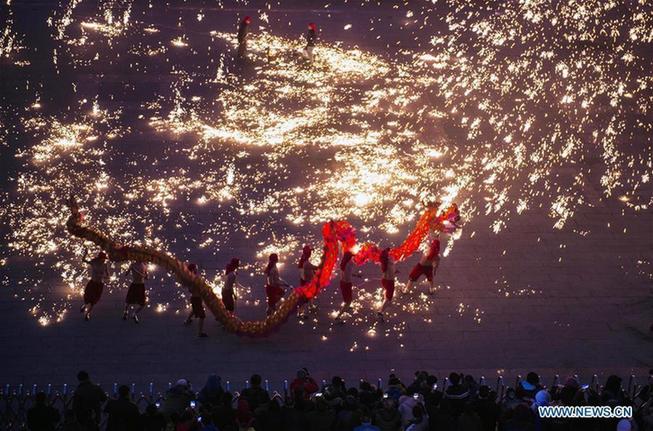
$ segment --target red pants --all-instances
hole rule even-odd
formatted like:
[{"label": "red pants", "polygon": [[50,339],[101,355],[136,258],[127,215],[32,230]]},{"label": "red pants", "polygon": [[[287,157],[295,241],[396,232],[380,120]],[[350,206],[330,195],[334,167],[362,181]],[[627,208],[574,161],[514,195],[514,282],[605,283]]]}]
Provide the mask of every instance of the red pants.
[{"label": "red pants", "polygon": [[353,296],[352,286],[353,286],[351,282],[348,282],[340,281],[340,288],[343,299],[343,300],[346,304],[350,304],[352,302]]},{"label": "red pants", "polygon": [[414,282],[418,280],[421,275],[425,275],[429,282],[433,280],[434,270],[434,266],[425,266],[419,263],[414,266],[409,275],[409,279]]},{"label": "red pants", "polygon": [[395,282],[394,280],[390,280],[382,279],[381,282],[382,282],[382,286],[384,290],[384,295],[385,299],[389,301],[393,299],[395,287]]}]

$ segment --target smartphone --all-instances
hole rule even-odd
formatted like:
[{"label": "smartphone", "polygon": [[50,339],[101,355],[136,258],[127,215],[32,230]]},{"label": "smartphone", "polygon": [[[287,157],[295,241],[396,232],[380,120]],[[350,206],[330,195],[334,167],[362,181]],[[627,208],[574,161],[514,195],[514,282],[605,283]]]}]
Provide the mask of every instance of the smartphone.
[{"label": "smartphone", "polygon": [[202,423],[202,416],[198,416],[197,421],[200,423]]},{"label": "smartphone", "polygon": [[157,408],[157,409],[161,407],[161,403],[157,401],[155,404]]},{"label": "smartphone", "polygon": [[196,402],[193,400],[191,400],[190,403],[190,407],[194,409],[196,406]]},{"label": "smartphone", "polygon": [[323,395],[324,394],[320,392],[318,392],[313,396],[318,397],[322,397]]},{"label": "smartphone", "polygon": [[384,399],[387,399],[388,398],[388,394],[386,393],[384,393],[383,396]]},{"label": "smartphone", "polygon": [[414,393],[416,394],[413,394],[413,398],[416,400],[420,399],[419,398],[419,394],[418,393]]}]

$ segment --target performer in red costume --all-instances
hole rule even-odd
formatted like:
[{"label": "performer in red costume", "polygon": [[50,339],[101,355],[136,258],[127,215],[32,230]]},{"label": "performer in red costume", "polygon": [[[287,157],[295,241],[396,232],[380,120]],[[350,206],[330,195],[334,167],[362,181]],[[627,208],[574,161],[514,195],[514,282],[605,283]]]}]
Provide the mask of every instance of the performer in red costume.
[{"label": "performer in red costume", "polygon": [[352,277],[354,276],[353,272],[355,264],[353,258],[353,253],[350,251],[345,251],[340,263],[340,271],[341,275],[340,282],[340,288],[343,300],[343,304],[336,317],[336,321],[339,323],[345,323],[342,319],[342,314],[351,312],[351,304],[353,300],[353,282]]},{"label": "performer in red costume", "polygon": [[281,281],[277,267],[278,259],[278,255],[274,253],[269,256],[269,262],[264,272],[266,276],[266,284],[265,288],[267,300],[267,316],[273,313],[277,304],[281,299],[285,292],[282,286],[287,284]]},{"label": "performer in red costume", "polygon": [[237,50],[238,57],[245,57],[247,53],[247,43],[249,26],[251,22],[251,17],[247,16],[240,22],[238,29],[237,37],[238,45],[238,52]]},{"label": "performer in red costume", "polygon": [[381,284],[384,290],[384,301],[380,310],[377,315],[380,322],[384,322],[384,314],[386,309],[391,305],[394,294],[395,286],[395,274],[397,273],[394,260],[390,257],[390,248],[386,248],[381,252],[380,259],[382,274]]},{"label": "performer in red costume", "polygon": [[95,305],[99,302],[103,291],[104,283],[109,277],[107,261],[107,255],[104,251],[100,251],[97,256],[90,261],[86,260],[86,253],[83,259],[83,262],[89,264],[91,269],[91,278],[85,287],[83,296],[84,304],[80,307],[80,312],[84,313],[84,319],[89,322],[90,318],[90,314]]},{"label": "performer in red costume", "polygon": [[427,250],[422,255],[419,261],[412,269],[409,275],[409,279],[404,290],[405,293],[410,290],[415,282],[423,275],[424,275],[429,283],[429,294],[434,294],[435,292],[434,277],[440,262],[440,242],[439,238],[435,238],[430,244]]},{"label": "performer in red costume", "polygon": [[314,59],[314,54],[313,54],[315,46],[317,39],[317,25],[314,23],[308,23],[308,29],[306,35],[306,40],[307,44],[303,52],[305,57],[312,63]]}]

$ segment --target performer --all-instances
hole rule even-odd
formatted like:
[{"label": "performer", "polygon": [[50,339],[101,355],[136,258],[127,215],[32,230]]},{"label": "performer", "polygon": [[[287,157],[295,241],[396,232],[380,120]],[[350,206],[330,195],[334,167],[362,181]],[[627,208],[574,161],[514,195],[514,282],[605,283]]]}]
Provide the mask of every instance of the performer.
[{"label": "performer", "polygon": [[311,281],[316,270],[317,266],[313,265],[309,260],[312,254],[313,248],[306,244],[303,248],[302,255],[298,263],[298,267],[300,271],[300,286],[303,286]]},{"label": "performer", "polygon": [[273,313],[276,306],[283,296],[285,292],[281,285],[288,285],[281,280],[277,267],[278,257],[279,256],[275,253],[269,255],[269,262],[264,272],[266,276],[266,284],[265,288],[267,300],[267,316]]},{"label": "performer", "polygon": [[339,323],[343,324],[342,315],[347,312],[347,313],[351,313],[351,305],[353,298],[353,283],[352,279],[353,275],[353,271],[355,264],[353,260],[353,253],[350,251],[344,251],[340,264],[341,279],[340,277],[340,288],[343,300],[343,304],[337,315],[335,320]]},{"label": "performer", "polygon": [[96,257],[91,260],[86,260],[87,253],[84,254],[83,262],[90,265],[91,273],[91,278],[85,286],[83,297],[84,302],[79,311],[84,314],[84,319],[89,322],[90,318],[90,313],[101,297],[104,285],[104,281],[109,278],[109,274],[107,262],[107,255],[104,251],[100,251]]},{"label": "performer", "polygon": [[397,272],[395,268],[395,263],[389,255],[390,248],[386,248],[381,252],[380,259],[382,274],[381,284],[384,290],[384,301],[380,310],[377,314],[378,320],[382,323],[384,320],[384,311],[391,305],[394,294],[395,286],[395,275]]},{"label": "performer", "polygon": [[[195,283],[191,283],[188,287],[191,294],[190,303],[191,301],[191,311],[188,317],[184,323],[189,326],[192,323],[193,317],[197,317],[199,321],[198,337],[202,338],[209,337],[204,331],[204,323],[206,315],[202,300],[200,287]],[[195,278],[199,276],[198,268],[196,264],[192,263],[187,266],[188,271],[192,273]]]},{"label": "performer", "polygon": [[[300,285],[302,287],[311,282],[318,267],[314,265],[309,261],[313,250],[308,244],[303,247],[302,255],[298,263],[298,267],[300,271]],[[315,302],[315,296],[309,301],[305,302],[298,307],[297,317],[304,320],[308,318],[308,312],[315,313],[317,310],[317,306]],[[309,310],[306,310],[307,306]]]},{"label": "performer", "polygon": [[315,23],[308,23],[308,30],[306,36],[307,44],[303,52],[305,57],[312,63],[314,59],[313,53],[315,45],[317,38],[317,27]]},{"label": "performer", "polygon": [[239,24],[237,37],[238,43],[238,57],[242,58],[246,56],[247,52],[247,44],[249,25],[251,22],[251,17],[245,16],[243,20]]},{"label": "performer", "polygon": [[226,279],[221,294],[223,303],[226,309],[232,314],[235,310],[235,302],[237,298],[235,292],[235,288],[237,284],[237,270],[240,264],[239,259],[236,258],[232,258],[225,268],[225,273]]},{"label": "performer", "polygon": [[130,307],[133,305],[138,305],[132,316],[135,323],[139,323],[139,314],[143,309],[146,303],[145,286],[145,282],[148,278],[147,266],[145,262],[138,261],[131,264],[125,275],[131,273],[132,277],[132,282],[130,285],[126,296],[125,305],[123,316],[123,320],[127,320]]},{"label": "performer", "polygon": [[419,261],[412,269],[409,275],[409,279],[403,292],[409,291],[417,280],[423,275],[424,275],[429,283],[429,294],[435,294],[434,277],[440,262],[439,252],[440,254],[440,242],[439,238],[435,238],[431,243],[426,251],[422,255]]}]

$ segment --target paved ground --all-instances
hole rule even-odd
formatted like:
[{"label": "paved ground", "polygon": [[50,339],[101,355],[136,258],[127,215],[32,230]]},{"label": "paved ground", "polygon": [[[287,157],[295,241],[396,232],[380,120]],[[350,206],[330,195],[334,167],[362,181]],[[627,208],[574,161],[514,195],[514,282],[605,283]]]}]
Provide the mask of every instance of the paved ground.
[{"label": "paved ground", "polygon": [[[86,323],[72,314],[60,324],[43,327],[25,317],[24,306],[2,291],[1,311],[6,323],[0,330],[3,347],[1,380],[8,383],[70,382],[77,369],[88,368],[99,381],[166,382],[183,374],[198,382],[206,373],[217,372],[232,381],[241,381],[252,372],[264,370],[265,377],[278,382],[302,365],[314,370],[325,369],[351,379],[384,377],[395,368],[408,378],[410,370],[423,368],[443,373],[456,369],[492,376],[499,374],[514,375],[534,368],[544,374],[576,372],[585,377],[612,372],[643,374],[650,367],[653,350],[649,328],[652,302],[649,284],[636,274],[633,262],[650,248],[650,237],[639,235],[628,237],[627,246],[620,246],[621,234],[606,228],[588,238],[575,238],[568,232],[553,233],[533,221],[516,226],[500,237],[480,237],[458,244],[454,252],[443,262],[439,277],[440,283],[449,287],[438,292],[430,314],[402,315],[390,321],[405,320],[405,329],[371,337],[366,332],[369,325],[334,327],[322,311],[316,324],[299,325],[293,318],[276,334],[266,339],[246,339],[223,333],[216,323],[208,322],[209,339],[196,339],[194,329],[181,326],[182,316],[162,315],[146,309],[141,326],[119,320],[122,294],[109,295],[101,304],[92,322]],[[603,208],[578,215],[586,224],[604,225],[604,219],[621,211],[617,208]],[[493,252],[510,243],[513,255],[498,256]],[[499,274],[507,274],[504,287],[494,284]],[[532,248],[538,237],[546,244],[533,253]],[[475,307],[482,311],[480,323],[473,320]],[[520,295],[520,289],[533,289],[537,293]],[[631,229],[646,232],[646,226],[631,225]],[[399,303],[420,300],[403,296]],[[502,296],[504,290],[513,293],[508,298]],[[460,311],[460,302],[470,307]]]},{"label": "paved ground", "polygon": [[[597,178],[583,186],[582,194],[588,205],[577,207],[573,219],[561,229],[554,229],[547,209],[534,207],[520,217],[513,217],[499,236],[490,231],[492,219],[479,213],[465,225],[463,237],[443,261],[437,277],[440,289],[434,297],[414,293],[399,297],[388,323],[377,325],[364,307],[347,326],[334,326],[329,315],[338,301],[335,281],[325,294],[317,319],[302,324],[293,318],[272,336],[262,339],[239,338],[223,332],[215,322],[207,321],[208,340],[195,338],[195,329],[182,326],[184,302],[173,285],[158,273],[151,303],[170,303],[168,312],[158,314],[152,306],[144,311],[141,325],[120,321],[124,284],[106,294],[90,322],[84,322],[75,310],[79,301],[75,295],[67,301],[59,274],[47,269],[52,256],[25,256],[4,248],[8,263],[1,265],[0,313],[5,323],[0,328],[0,383],[19,384],[73,382],[75,373],[83,367],[99,382],[157,382],[159,386],[183,376],[200,383],[208,373],[218,373],[238,388],[252,372],[260,372],[277,388],[300,367],[307,366],[319,378],[328,378],[321,370],[353,380],[362,377],[375,380],[395,370],[407,380],[415,369],[426,369],[442,375],[454,369],[494,378],[498,375],[514,376],[535,369],[548,379],[555,373],[577,373],[585,380],[595,373],[645,374],[653,365],[653,337],[648,329],[653,320],[652,272],[653,228],[649,211],[634,212],[615,197],[604,199]],[[102,70],[100,63],[72,71],[64,60],[57,66],[63,83],[47,79],[55,67],[33,54],[34,71],[25,80],[20,69],[12,69],[10,84],[3,89],[6,112],[25,112],[35,99],[30,79],[38,83],[46,108],[57,112],[56,100],[64,100],[74,107],[80,97],[98,94],[103,106],[117,106],[133,121],[125,138],[111,145],[127,154],[135,145],[141,157],[166,156],[149,168],[153,172],[178,166],[173,146],[186,142],[170,140],[159,148],[160,137],[134,119],[143,111],[139,98],[144,87],[152,87],[161,95],[176,78],[162,72],[151,83],[124,65]],[[215,215],[213,209],[189,209],[192,221],[185,225],[186,239],[168,246],[181,255],[194,255],[209,276],[219,271],[214,252],[194,250],[194,244]],[[15,149],[34,144],[28,133],[18,127],[7,140],[17,147],[0,147],[2,167],[11,173],[0,182],[10,193],[9,202],[17,204],[15,175],[25,168],[15,161]],[[391,11],[334,9],[328,27],[332,32],[361,17],[375,16],[400,21]],[[36,304],[62,304],[68,310],[63,321],[42,326],[28,312]],[[253,291],[244,295],[250,303],[240,305],[238,313],[248,318],[259,318],[263,315],[261,277],[252,278]],[[163,31],[173,32],[176,13],[194,17],[201,9],[181,7],[162,10],[147,17]],[[261,236],[231,239],[221,247],[252,261]],[[207,19],[195,29],[197,35],[214,27],[205,24],[210,18],[222,30],[225,11],[204,9]],[[276,14],[282,19],[312,12],[296,4]],[[45,1],[32,11],[43,26],[51,4]],[[26,291],[24,273],[39,272],[39,285]],[[20,7],[15,10],[17,26],[24,31],[31,22]],[[369,35],[358,42],[365,48],[384,49]],[[598,158],[580,162],[590,171],[601,172]],[[110,169],[119,173],[129,157],[110,161]],[[177,233],[171,220],[162,236],[175,237]],[[48,46],[52,41],[39,39],[34,30],[34,44]],[[363,283],[358,289],[373,292],[375,282]],[[352,33],[340,32],[338,39],[351,43]],[[650,183],[638,191],[644,197],[652,195]],[[68,97],[70,81],[82,94]],[[392,239],[397,240],[410,227],[407,223]],[[11,229],[5,225],[2,232],[9,243]],[[62,122],[73,113],[54,113]],[[121,84],[127,82],[139,90],[132,93]],[[397,38],[410,43],[410,36],[399,32]],[[62,262],[72,262],[71,255],[58,255]],[[399,269],[404,277],[411,266],[403,264]],[[365,275],[375,277],[374,268],[365,268]],[[290,280],[295,277],[288,269],[281,275]],[[553,170],[552,175],[569,173],[562,168]],[[372,230],[372,239],[380,240],[379,232]],[[456,139],[454,128],[446,138]],[[158,100],[165,107],[171,100]],[[450,130],[445,121],[441,130]],[[190,23],[185,32],[192,35]]]}]

